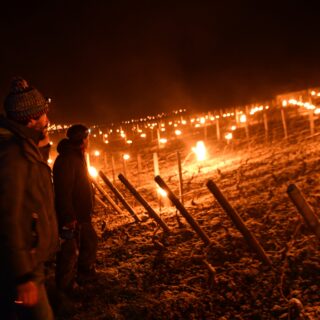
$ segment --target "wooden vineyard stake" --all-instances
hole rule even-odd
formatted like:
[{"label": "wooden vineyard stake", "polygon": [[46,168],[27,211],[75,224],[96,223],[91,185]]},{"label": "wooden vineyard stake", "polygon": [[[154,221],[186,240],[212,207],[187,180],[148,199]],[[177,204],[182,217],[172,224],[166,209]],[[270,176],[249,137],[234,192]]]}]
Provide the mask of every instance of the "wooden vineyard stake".
[{"label": "wooden vineyard stake", "polygon": [[210,239],[209,238],[199,225],[185,208],[179,200],[163,180],[160,176],[155,176],[155,180],[159,186],[167,192],[169,198],[176,207],[184,217],[198,235],[206,245],[210,245],[211,243]]},{"label": "wooden vineyard stake", "polygon": [[98,182],[93,179],[91,179],[91,180],[93,184],[97,189],[107,200],[116,211],[120,214],[124,214],[122,210],[119,207],[113,200],[104,190],[99,184]]},{"label": "wooden vineyard stake", "polygon": [[100,170],[99,173],[99,175],[104,182],[110,189],[115,195],[117,197],[124,207],[131,215],[135,220],[136,222],[140,222],[140,220],[132,208],[127,202],[123,196],[120,192],[112,183],[104,173]]},{"label": "wooden vineyard stake", "polygon": [[141,182],[142,168],[141,154],[137,154],[137,169],[138,181],[138,185],[141,186]]},{"label": "wooden vineyard stake", "polygon": [[124,157],[123,155],[122,159],[123,169],[123,174],[126,178],[127,176],[127,170],[126,161],[127,161]]},{"label": "wooden vineyard stake", "polygon": [[115,162],[114,157],[115,156],[111,155],[111,159],[112,173],[113,182],[115,185]]},{"label": "wooden vineyard stake", "polygon": [[212,180],[209,180],[206,185],[210,191],[216,198],[220,205],[231,219],[239,231],[240,231],[250,247],[254,250],[262,262],[270,266],[271,262],[264,250],[255,237],[246,226],[245,224],[234,208],[232,207],[216,185]]},{"label": "wooden vineyard stake", "polygon": [[181,160],[181,156],[179,151],[177,151],[178,170],[179,180],[179,190],[180,200],[182,204],[184,204],[183,193],[183,182],[182,169]]},{"label": "wooden vineyard stake", "polygon": [[[156,152],[154,152],[153,155],[154,172],[154,176],[156,176],[160,174],[159,165],[158,153]],[[158,191],[157,194],[157,198],[159,207],[159,211],[161,212],[162,204],[162,200],[161,195]]]},{"label": "wooden vineyard stake", "polygon": [[107,170],[108,165],[107,162],[107,153],[105,152],[103,152],[103,161],[105,170]]},{"label": "wooden vineyard stake", "polygon": [[207,141],[207,134],[208,136],[207,129],[207,125],[205,122],[204,127],[204,141]]},{"label": "wooden vineyard stake", "polygon": [[160,147],[160,138],[161,140],[160,131],[160,127],[158,124],[157,132],[157,136],[158,150]]},{"label": "wooden vineyard stake", "polygon": [[84,154],[86,155],[86,159],[87,167],[90,168],[91,164],[90,160],[90,156],[89,153]]},{"label": "wooden vineyard stake", "polygon": [[246,138],[248,141],[250,137],[249,130],[249,109],[247,105],[246,105],[245,109],[246,108],[245,116],[246,114],[245,128]]},{"label": "wooden vineyard stake", "polygon": [[98,195],[95,195],[95,199],[105,208],[103,209],[109,210],[108,206],[107,206],[103,200],[101,199],[100,198]]},{"label": "wooden vineyard stake", "polygon": [[315,131],[314,120],[314,110],[312,109],[309,110],[309,114],[310,130],[310,134],[313,135],[314,135]]},{"label": "wooden vineyard stake", "polygon": [[265,141],[268,142],[269,132],[268,120],[267,113],[268,112],[264,111],[263,116],[264,125],[265,133]]},{"label": "wooden vineyard stake", "polygon": [[162,220],[160,216],[155,212],[147,202],[131,184],[122,174],[118,175],[119,180],[123,183],[132,194],[140,203],[147,211],[150,217],[154,219],[158,224],[166,233],[170,233],[170,230],[166,223]]},{"label": "wooden vineyard stake", "polygon": [[159,165],[158,156],[157,152],[154,152],[153,155],[154,172],[154,176],[159,175]]},{"label": "wooden vineyard stake", "polygon": [[217,140],[220,141],[221,137],[220,128],[219,119],[217,116],[215,120],[216,122],[216,132]]},{"label": "wooden vineyard stake", "polygon": [[290,184],[287,189],[287,192],[291,200],[297,209],[304,219],[304,220],[307,225],[311,230],[317,237],[319,240],[320,238],[320,222],[311,206],[306,201],[298,187],[294,184]]},{"label": "wooden vineyard stake", "polygon": [[281,113],[282,123],[284,132],[284,136],[286,140],[288,138],[288,134],[286,120],[284,107],[281,107]]}]

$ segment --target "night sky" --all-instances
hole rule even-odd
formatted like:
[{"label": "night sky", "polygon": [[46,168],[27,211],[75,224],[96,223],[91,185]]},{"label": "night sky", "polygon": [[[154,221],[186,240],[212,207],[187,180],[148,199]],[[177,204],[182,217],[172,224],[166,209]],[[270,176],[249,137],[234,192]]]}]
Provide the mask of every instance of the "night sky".
[{"label": "night sky", "polygon": [[43,93],[52,98],[51,120],[57,122],[105,123],[169,111],[183,107],[193,111],[205,111],[220,107],[226,107],[267,100],[276,94],[320,85],[320,29],[319,14],[314,6],[302,2],[284,1],[273,5],[269,0],[265,6],[262,1],[158,1],[154,0],[138,1],[70,1],[66,0],[49,2],[9,1],[0,9],[0,97],[2,102],[9,89],[11,78],[16,75],[22,76]]}]

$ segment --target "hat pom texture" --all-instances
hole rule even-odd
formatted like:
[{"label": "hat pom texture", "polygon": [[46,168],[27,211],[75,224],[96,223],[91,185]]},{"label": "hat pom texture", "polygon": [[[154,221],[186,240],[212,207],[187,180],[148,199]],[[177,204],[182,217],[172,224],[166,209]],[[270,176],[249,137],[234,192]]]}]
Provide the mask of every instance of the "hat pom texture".
[{"label": "hat pom texture", "polygon": [[26,80],[20,77],[17,77],[12,80],[11,89],[9,95],[5,99],[4,104],[4,108],[8,118],[18,121],[26,121],[39,118],[42,115],[48,112],[49,108],[49,103],[40,92],[36,89],[30,86]]}]

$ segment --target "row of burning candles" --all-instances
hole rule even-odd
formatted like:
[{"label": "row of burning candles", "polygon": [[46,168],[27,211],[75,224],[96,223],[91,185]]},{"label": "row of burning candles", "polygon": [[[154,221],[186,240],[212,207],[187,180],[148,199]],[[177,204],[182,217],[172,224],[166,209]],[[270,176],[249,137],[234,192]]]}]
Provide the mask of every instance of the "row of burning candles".
[{"label": "row of burning candles", "polygon": [[[192,150],[192,151],[195,155],[198,162],[202,162],[207,159],[207,149],[204,142],[202,141],[197,141],[196,145],[190,149]],[[95,180],[98,176],[98,170],[93,166],[91,166],[90,157],[90,156],[87,152],[87,157],[88,171],[90,175]],[[167,195],[167,192],[158,186],[157,185],[157,190],[158,194],[164,197],[168,196]],[[130,159],[130,155],[128,154],[123,154],[122,157],[123,161],[126,161]],[[94,153],[95,156],[98,157],[102,154],[97,149]]]},{"label": "row of burning candles", "polygon": [[[175,127],[174,135],[178,137],[182,136],[184,130],[177,127],[186,126],[188,121],[181,116],[180,120],[174,121],[168,121],[167,123],[159,122],[151,122],[143,124],[144,129],[157,129],[157,138],[159,145],[163,145],[167,143],[168,139],[160,135],[167,130],[166,125]],[[109,142],[109,135],[113,134],[120,135],[124,140],[126,144],[133,144],[133,139],[128,139],[128,135],[121,127],[117,129],[107,129],[108,133],[104,133],[98,127],[94,126],[90,131],[98,129],[98,133],[92,133],[92,137],[95,138],[102,137],[102,141],[107,145]],[[320,108],[318,108],[310,102],[305,102],[294,99],[290,99],[286,100],[282,100],[282,107],[295,106],[302,107],[308,110],[313,110],[314,114],[320,114]],[[213,116],[210,114],[200,117],[194,117],[190,119],[189,124],[197,128],[202,126],[205,127],[209,124],[220,119],[220,115]],[[224,118],[235,117],[236,123],[245,124],[247,121],[247,114],[242,111],[235,111],[237,112],[223,113],[221,117]],[[147,133],[142,130],[141,125],[137,124],[130,128],[143,139],[147,139]],[[269,106],[259,105],[261,106],[255,106],[248,110],[249,115],[253,115],[258,112],[270,109]],[[237,125],[232,125],[223,137],[229,142],[233,137],[232,131],[237,130]],[[311,96],[320,97],[320,92],[311,91]],[[52,126],[51,129],[66,128],[69,126]],[[180,109],[175,113],[185,112],[185,109]],[[148,117],[146,119],[152,119],[155,117]]]}]

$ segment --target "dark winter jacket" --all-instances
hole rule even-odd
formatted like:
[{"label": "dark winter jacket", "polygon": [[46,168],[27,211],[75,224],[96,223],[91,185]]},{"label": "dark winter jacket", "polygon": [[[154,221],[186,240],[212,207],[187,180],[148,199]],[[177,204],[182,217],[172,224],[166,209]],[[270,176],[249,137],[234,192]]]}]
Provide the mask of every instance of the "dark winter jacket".
[{"label": "dark winter jacket", "polygon": [[84,155],[80,147],[74,146],[68,139],[64,139],[59,142],[57,149],[59,154],[55,161],[53,168],[53,172],[55,195],[56,211],[57,211],[59,226],[61,227],[73,221],[84,222],[89,222],[91,219],[91,214],[93,210],[93,192]]},{"label": "dark winter jacket", "polygon": [[40,136],[37,131],[4,118],[0,116],[0,287],[3,279],[13,283],[21,283],[33,278],[33,271],[42,263],[48,260],[58,250],[58,234],[56,216],[54,208],[54,200],[51,171],[37,146]]}]

